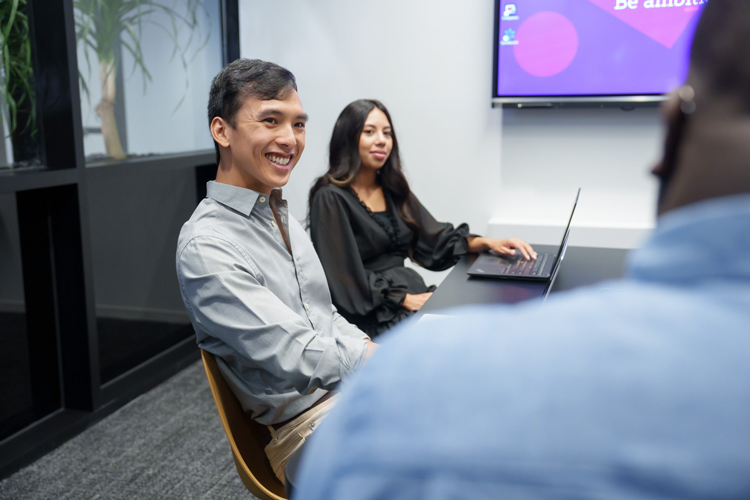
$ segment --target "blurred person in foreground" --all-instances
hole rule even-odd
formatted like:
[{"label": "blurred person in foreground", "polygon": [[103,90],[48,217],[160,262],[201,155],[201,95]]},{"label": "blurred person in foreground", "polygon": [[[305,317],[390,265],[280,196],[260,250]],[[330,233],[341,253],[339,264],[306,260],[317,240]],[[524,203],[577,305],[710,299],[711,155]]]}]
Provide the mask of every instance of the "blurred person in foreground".
[{"label": "blurred person in foreground", "polygon": [[668,127],[662,163],[653,171],[661,181],[658,226],[649,240],[629,257],[627,276],[622,280],[551,297],[544,306],[469,308],[441,321],[409,326],[408,335],[388,334],[377,358],[351,379],[338,404],[307,447],[298,477],[299,499],[541,499],[750,498],[750,150],[750,2],[743,0],[711,0],[705,7],[695,33],[686,85],[676,91],[662,109]]}]

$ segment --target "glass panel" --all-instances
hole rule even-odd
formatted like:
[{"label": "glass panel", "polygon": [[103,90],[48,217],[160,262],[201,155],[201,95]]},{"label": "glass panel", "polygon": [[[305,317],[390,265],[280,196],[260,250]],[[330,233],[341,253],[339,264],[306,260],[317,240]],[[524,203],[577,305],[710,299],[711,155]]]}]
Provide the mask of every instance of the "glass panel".
[{"label": "glass panel", "polygon": [[207,98],[211,80],[221,68],[222,57],[220,11],[219,0],[141,0],[127,3],[127,7],[110,10],[109,3],[98,0],[78,0],[75,4],[84,142],[84,148],[88,165],[106,160],[133,158],[146,155],[177,153],[213,148],[213,143],[208,130],[206,114]]},{"label": "glass panel", "polygon": [[195,169],[162,169],[148,172],[144,169],[100,168],[88,180],[91,238],[100,360],[100,373],[103,384],[186,338],[194,335],[181,299],[175,269],[175,256],[178,234],[183,223],[188,220],[196,205]]},{"label": "glass panel", "polygon": [[0,67],[0,131],[2,135],[0,142],[0,169],[35,166],[39,166],[38,139],[39,135],[36,111],[36,98],[34,90],[29,22],[26,12],[27,0],[19,0],[18,2],[4,1],[0,3],[0,51],[2,55]]},{"label": "glass panel", "polygon": [[[14,194],[0,194],[0,277],[0,331],[2,335],[2,346],[0,352],[0,440],[1,440],[54,410],[59,404],[50,406],[48,397],[47,403],[40,405],[33,395],[40,392],[40,388],[35,386],[31,374],[31,360],[27,327],[21,259],[19,230],[17,212]],[[49,385],[58,386],[59,382],[55,377],[42,381],[49,389]]]}]

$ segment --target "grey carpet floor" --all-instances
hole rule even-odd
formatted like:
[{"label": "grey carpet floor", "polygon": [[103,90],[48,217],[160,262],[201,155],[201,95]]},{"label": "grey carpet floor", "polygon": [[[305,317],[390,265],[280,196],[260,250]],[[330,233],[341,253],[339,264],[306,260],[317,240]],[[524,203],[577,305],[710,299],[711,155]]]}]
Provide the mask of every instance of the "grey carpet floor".
[{"label": "grey carpet floor", "polygon": [[254,499],[241,482],[234,466],[229,445],[216,410],[201,362],[197,362],[154,389],[143,395],[34,463],[0,482],[0,499],[166,499]]}]

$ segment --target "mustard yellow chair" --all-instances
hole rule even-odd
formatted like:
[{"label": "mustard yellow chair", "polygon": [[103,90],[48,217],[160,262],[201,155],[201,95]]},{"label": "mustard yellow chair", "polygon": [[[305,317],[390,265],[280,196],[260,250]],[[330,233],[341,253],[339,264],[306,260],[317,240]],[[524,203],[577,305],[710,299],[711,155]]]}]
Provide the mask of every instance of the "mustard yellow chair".
[{"label": "mustard yellow chair", "polygon": [[268,434],[266,427],[254,421],[243,410],[239,402],[221,375],[214,355],[201,349],[203,362],[216,406],[231,447],[235,464],[241,480],[251,493],[262,500],[287,500],[284,487],[275,475],[264,451],[265,443],[265,438]]}]

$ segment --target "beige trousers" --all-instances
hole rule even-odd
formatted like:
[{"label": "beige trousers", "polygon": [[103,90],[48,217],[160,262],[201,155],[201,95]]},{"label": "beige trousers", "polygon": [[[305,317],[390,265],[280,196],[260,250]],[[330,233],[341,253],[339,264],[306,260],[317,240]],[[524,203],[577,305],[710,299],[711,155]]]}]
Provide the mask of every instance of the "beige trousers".
[{"label": "beige trousers", "polygon": [[327,400],[303,413],[287,424],[277,430],[268,425],[271,435],[271,442],[265,447],[265,451],[274,472],[280,481],[285,485],[285,469],[287,462],[291,456],[306,440],[333,407],[340,395],[336,394]]}]

